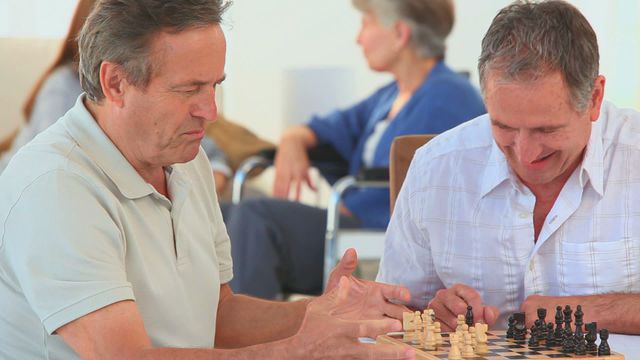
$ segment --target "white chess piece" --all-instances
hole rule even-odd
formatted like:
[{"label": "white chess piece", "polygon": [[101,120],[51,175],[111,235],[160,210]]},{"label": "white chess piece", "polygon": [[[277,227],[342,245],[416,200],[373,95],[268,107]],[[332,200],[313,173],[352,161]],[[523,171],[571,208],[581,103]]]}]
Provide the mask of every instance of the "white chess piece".
[{"label": "white chess piece", "polygon": [[483,324],[477,323],[475,327],[476,335],[476,345],[475,352],[480,355],[489,353],[487,344],[488,340],[486,332],[488,331],[488,324]]},{"label": "white chess piece", "polygon": [[442,345],[444,342],[441,332],[441,326],[440,322],[435,322],[434,325],[434,330],[435,334],[436,342],[438,345]]},{"label": "white chess piece", "polygon": [[475,356],[472,344],[471,334],[469,332],[465,332],[463,336],[464,338],[464,344],[462,350],[462,356],[463,358],[467,358],[474,357]]},{"label": "white chess piece", "polygon": [[448,356],[447,360],[462,360],[462,357],[459,346],[459,341],[458,337],[455,333],[451,333],[449,337],[451,345]]}]

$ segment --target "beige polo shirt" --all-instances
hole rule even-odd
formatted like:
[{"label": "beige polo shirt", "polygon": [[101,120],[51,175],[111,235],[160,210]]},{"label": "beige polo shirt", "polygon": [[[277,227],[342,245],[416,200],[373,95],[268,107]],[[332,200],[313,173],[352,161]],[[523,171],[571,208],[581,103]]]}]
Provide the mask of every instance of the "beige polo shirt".
[{"label": "beige polo shirt", "polygon": [[168,186],[172,199],[168,199],[143,180],[104,133],[86,109],[81,98],[65,116],[18,152],[0,178],[0,329],[0,359],[68,359],[77,357],[54,332],[59,327],[86,314],[118,301],[134,298],[144,320],[145,327],[154,345],[172,347],[213,347],[220,284],[232,280],[232,266],[229,240],[219,209],[209,163],[202,150],[193,161],[168,168]]}]

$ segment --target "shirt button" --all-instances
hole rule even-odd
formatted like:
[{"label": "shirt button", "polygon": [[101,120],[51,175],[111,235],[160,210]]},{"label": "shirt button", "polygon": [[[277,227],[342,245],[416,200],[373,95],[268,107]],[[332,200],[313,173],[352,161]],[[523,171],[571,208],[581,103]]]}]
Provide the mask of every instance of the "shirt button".
[{"label": "shirt button", "polygon": [[532,261],[529,265],[529,269],[532,273],[534,271],[535,267],[534,263]]},{"label": "shirt button", "polygon": [[522,220],[523,219],[527,218],[529,215],[529,214],[522,212],[519,214],[519,216]]}]

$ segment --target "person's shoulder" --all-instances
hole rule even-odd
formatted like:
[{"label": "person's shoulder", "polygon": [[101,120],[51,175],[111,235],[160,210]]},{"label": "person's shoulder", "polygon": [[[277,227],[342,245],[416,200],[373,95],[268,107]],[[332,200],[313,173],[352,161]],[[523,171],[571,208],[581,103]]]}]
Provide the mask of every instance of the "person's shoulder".
[{"label": "person's shoulder", "polygon": [[416,151],[415,158],[417,162],[421,162],[426,164],[441,161],[445,161],[451,156],[455,154],[474,154],[480,156],[490,150],[493,144],[493,140],[488,113],[484,114],[451,129],[438,135]]},{"label": "person's shoulder", "polygon": [[72,91],[75,93],[79,94],[80,85],[77,72],[72,64],[65,64],[54,69],[47,77],[44,81],[40,93],[53,92],[57,92],[64,91],[62,92]]},{"label": "person's shoulder", "polygon": [[635,150],[640,151],[640,112],[634,109],[626,108],[619,108],[607,101],[603,101],[599,121],[602,128],[602,137],[605,147],[622,147]]}]

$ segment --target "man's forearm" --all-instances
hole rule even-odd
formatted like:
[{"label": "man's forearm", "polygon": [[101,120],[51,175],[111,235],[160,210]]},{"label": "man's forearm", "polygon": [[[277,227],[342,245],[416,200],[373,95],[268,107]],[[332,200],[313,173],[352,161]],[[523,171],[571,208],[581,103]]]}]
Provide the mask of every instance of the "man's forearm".
[{"label": "man's forearm", "polygon": [[159,360],[163,359],[172,360],[178,359],[201,360],[231,360],[274,359],[302,359],[306,357],[300,353],[302,349],[294,344],[290,344],[292,339],[286,339],[266,344],[261,344],[239,349],[174,349],[168,348],[152,349],[146,350],[130,359],[144,360],[147,359]]},{"label": "man's forearm", "polygon": [[584,313],[584,323],[597,322],[599,329],[606,328],[611,332],[625,334],[640,334],[640,294],[604,294],[600,295],[557,297],[533,295],[527,298],[522,306],[522,310],[526,312],[528,327],[538,318],[536,317],[537,308],[542,307],[547,309],[547,322],[551,321],[555,315],[556,311],[556,306],[561,306],[570,305],[574,315],[577,305],[581,305]]},{"label": "man's forearm", "polygon": [[294,335],[300,327],[308,304],[308,300],[293,302],[278,302],[263,300],[241,295],[233,295],[219,305],[216,334],[216,348],[236,348],[280,340]]}]

